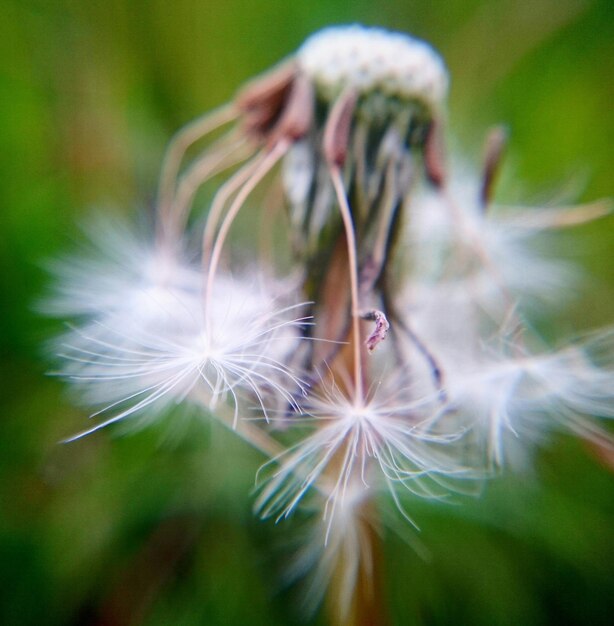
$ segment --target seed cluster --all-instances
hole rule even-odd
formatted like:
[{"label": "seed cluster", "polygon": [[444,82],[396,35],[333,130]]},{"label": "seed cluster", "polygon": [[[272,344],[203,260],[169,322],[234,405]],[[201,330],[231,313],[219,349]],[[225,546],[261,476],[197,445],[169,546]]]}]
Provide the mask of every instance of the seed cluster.
[{"label": "seed cluster", "polygon": [[448,87],[448,75],[440,56],[426,43],[402,33],[392,33],[383,29],[352,25],[341,27],[333,27],[323,30],[308,38],[298,52],[299,66],[315,84],[324,97],[333,98],[345,88],[354,88],[360,93],[382,92],[386,95],[404,100],[422,100],[437,107],[445,100]]}]

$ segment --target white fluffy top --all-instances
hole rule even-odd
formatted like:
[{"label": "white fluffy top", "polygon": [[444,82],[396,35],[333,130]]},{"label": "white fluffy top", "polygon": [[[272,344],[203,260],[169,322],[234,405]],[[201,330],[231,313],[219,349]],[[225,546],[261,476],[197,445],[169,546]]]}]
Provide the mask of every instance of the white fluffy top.
[{"label": "white fluffy top", "polygon": [[362,94],[378,91],[390,96],[406,100],[419,99],[436,106],[444,100],[448,87],[448,75],[442,59],[429,44],[402,33],[392,32],[379,28],[352,25],[325,28],[308,38],[298,52],[299,66],[325,95],[333,97],[347,86],[355,87]]}]

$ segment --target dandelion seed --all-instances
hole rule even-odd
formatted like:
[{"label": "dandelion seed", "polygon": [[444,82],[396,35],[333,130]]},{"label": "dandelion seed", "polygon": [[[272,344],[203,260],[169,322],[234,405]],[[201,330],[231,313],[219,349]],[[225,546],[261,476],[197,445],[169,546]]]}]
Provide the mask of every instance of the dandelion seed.
[{"label": "dandelion seed", "polygon": [[312,432],[267,465],[268,475],[256,505],[263,516],[277,515],[288,516],[315,484],[326,493],[325,519],[333,520],[337,506],[342,506],[348,489],[355,490],[359,484],[363,489],[388,487],[400,506],[394,491],[400,485],[413,494],[431,498],[444,496],[452,483],[451,478],[470,474],[471,469],[463,456],[457,457],[465,433],[463,424],[450,419],[440,422],[432,419],[432,408],[436,401],[434,395],[417,401],[408,399],[413,396],[403,385],[403,379],[399,376],[377,386],[366,399],[350,398],[332,381],[320,386],[320,395],[310,393],[303,406],[304,414],[296,417],[294,423],[300,429],[310,425]]},{"label": "dandelion seed", "polygon": [[[442,306],[445,301],[457,303],[463,297],[498,319],[507,312],[509,305],[522,299],[522,305],[558,304],[570,298],[571,286],[578,282],[579,270],[555,256],[550,235],[565,228],[605,217],[611,212],[610,204],[602,201],[582,206],[562,208],[483,206],[480,187],[485,183],[462,166],[453,170],[447,184],[447,193],[424,187],[414,201],[409,221],[408,243],[414,275],[411,288],[416,294],[415,300],[419,302],[433,294]],[[450,197],[455,205],[450,207]]]},{"label": "dandelion seed", "polygon": [[436,349],[445,371],[447,404],[443,411],[452,411],[460,421],[478,429],[485,444],[488,457],[494,465],[503,465],[506,461],[505,449],[513,438],[525,446],[529,446],[551,430],[563,429],[606,445],[613,445],[607,432],[598,425],[594,417],[614,418],[614,354],[611,328],[555,351],[529,350],[530,337],[525,336],[522,342],[512,338],[500,337],[487,342],[486,338],[470,352],[439,343]]},{"label": "dandelion seed", "polygon": [[138,233],[134,224],[118,217],[113,218],[106,214],[94,214],[85,225],[84,254],[68,256],[52,265],[56,280],[55,291],[41,306],[47,314],[81,319],[111,320],[124,330],[132,326],[153,322],[153,316],[157,315],[160,322],[175,309],[177,299],[198,295],[201,289],[202,277],[198,269],[190,265],[183,257],[180,244],[172,248],[156,245],[146,233]]},{"label": "dandelion seed", "polygon": [[[221,276],[218,281],[217,300],[209,307],[210,327],[205,324],[202,289],[190,283],[194,290],[175,290],[166,294],[165,298],[153,297],[143,301],[142,294],[127,298],[128,289],[116,292],[117,303],[109,297],[107,310],[101,307],[98,319],[89,315],[82,324],[75,326],[57,342],[64,364],[60,373],[75,385],[84,404],[103,407],[95,415],[113,414],[87,433],[146,410],[155,414],[163,413],[168,407],[195,397],[208,397],[208,408],[212,409],[220,402],[230,398],[235,408],[235,421],[238,415],[237,393],[252,393],[265,410],[265,398],[275,392],[292,405],[303,386],[302,381],[287,368],[285,361],[300,339],[301,327],[309,321],[300,313],[301,305],[279,306],[281,291],[255,289],[259,281]],[[147,309],[147,315],[139,315],[140,305]],[[104,283],[105,275],[100,273],[94,276]],[[194,268],[201,284],[203,276]],[[108,284],[114,284],[113,272]]]}]

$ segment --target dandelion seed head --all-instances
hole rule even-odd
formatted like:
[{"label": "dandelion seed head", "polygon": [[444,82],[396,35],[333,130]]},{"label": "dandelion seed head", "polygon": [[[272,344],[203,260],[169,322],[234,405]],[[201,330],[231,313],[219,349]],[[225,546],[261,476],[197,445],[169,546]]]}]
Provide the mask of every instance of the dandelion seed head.
[{"label": "dandelion seed head", "polygon": [[[124,224],[100,219],[89,230],[93,255],[70,258],[57,266],[59,288],[46,310],[77,320],[58,343],[64,375],[100,422],[82,434],[137,416],[157,418],[176,405],[189,404],[235,428],[270,459],[258,474],[257,508],[263,517],[285,518],[307,502],[316,504],[318,525],[301,565],[318,560],[317,598],[331,582],[343,624],[364,580],[374,578],[373,551],[380,499],[386,499],[414,526],[404,506],[414,496],[440,501],[455,491],[470,492],[493,467],[510,465],[510,440],[524,450],[552,429],[565,429],[594,442],[609,441],[591,416],[614,417],[614,330],[558,350],[543,347],[524,320],[524,295],[559,301],[568,292],[572,271],[534,246],[543,232],[606,215],[602,206],[561,210],[493,207],[490,195],[504,141],[501,132],[489,141],[482,177],[447,167],[444,142],[448,75],[440,55],[426,43],[401,33],[353,25],[327,28],[310,37],[292,58],[250,82],[231,103],[179,130],[165,157],[158,196],[156,234],[143,237]],[[230,248],[233,227],[257,190],[266,201],[254,238],[260,242],[260,257],[246,253],[252,272],[239,271]],[[221,180],[200,233],[191,211],[202,185]],[[184,253],[191,233],[203,244],[192,260]],[[282,272],[292,256],[292,277],[280,282],[270,267]],[[276,235],[284,225],[285,253],[277,257]],[[404,260],[394,255],[405,244]]]},{"label": "dandelion seed head", "polygon": [[299,66],[315,84],[325,97],[333,98],[346,88],[354,88],[362,95],[377,92],[405,101],[418,100],[435,107],[440,106],[446,96],[448,87],[448,75],[440,56],[426,43],[405,34],[393,32],[378,28],[351,25],[327,28],[309,37],[297,54]]}]

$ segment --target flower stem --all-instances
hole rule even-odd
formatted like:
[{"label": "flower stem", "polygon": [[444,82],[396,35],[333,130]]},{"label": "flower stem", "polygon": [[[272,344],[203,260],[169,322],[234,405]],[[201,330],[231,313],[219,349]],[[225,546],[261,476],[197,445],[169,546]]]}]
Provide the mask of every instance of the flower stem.
[{"label": "flower stem", "polygon": [[[328,591],[327,605],[331,626],[387,626],[389,622],[383,595],[381,540],[374,525],[375,505],[372,500],[365,500],[357,509],[351,522],[356,526],[352,534],[360,538],[358,545],[350,544],[341,554],[334,571]],[[351,594],[346,603],[343,599],[347,595],[349,583],[352,585]],[[354,553],[359,549],[359,555]]]},{"label": "flower stem", "polygon": [[354,398],[357,405],[362,405],[364,397],[361,348],[362,348],[360,329],[358,282],[358,265],[355,233],[349,205],[346,196],[339,167],[331,166],[330,173],[337,197],[342,218],[346,237],[349,269],[351,306],[352,336],[354,376]]}]

